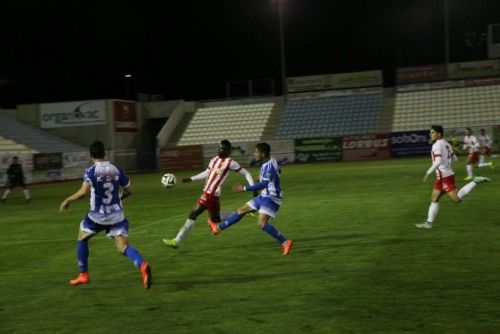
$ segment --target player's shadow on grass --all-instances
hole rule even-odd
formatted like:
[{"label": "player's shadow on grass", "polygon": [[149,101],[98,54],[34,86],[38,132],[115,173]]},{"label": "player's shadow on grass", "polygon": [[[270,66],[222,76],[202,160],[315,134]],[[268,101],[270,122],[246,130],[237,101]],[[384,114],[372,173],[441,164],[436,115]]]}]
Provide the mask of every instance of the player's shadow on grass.
[{"label": "player's shadow on grass", "polygon": [[209,285],[220,286],[222,281],[225,284],[240,284],[253,283],[259,281],[263,281],[275,278],[289,277],[307,275],[312,275],[318,273],[315,271],[296,271],[283,273],[285,272],[262,274],[229,275],[209,277],[191,278],[186,279],[184,278],[177,280],[168,280],[167,284],[172,285],[176,288],[172,290],[174,291],[186,290],[193,289],[199,286],[207,286]]}]

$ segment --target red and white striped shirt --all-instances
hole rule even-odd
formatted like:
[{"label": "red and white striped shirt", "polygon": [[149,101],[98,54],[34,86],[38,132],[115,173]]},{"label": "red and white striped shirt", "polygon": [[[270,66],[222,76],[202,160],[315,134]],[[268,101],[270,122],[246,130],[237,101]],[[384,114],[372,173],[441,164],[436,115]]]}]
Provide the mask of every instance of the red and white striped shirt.
[{"label": "red and white striped shirt", "polygon": [[450,144],[444,139],[438,139],[432,146],[432,151],[431,153],[433,164],[426,173],[428,174],[432,173],[432,171],[436,170],[436,178],[441,179],[455,174],[454,173],[451,166],[457,159]]},{"label": "red and white striped shirt", "polygon": [[217,156],[212,158],[210,162],[206,171],[207,175],[205,185],[203,191],[216,196],[220,196],[221,192],[221,187],[224,182],[228,176],[230,170],[237,172],[239,172],[242,168],[237,162],[228,157],[226,158],[221,158]]},{"label": "red and white striped shirt", "polygon": [[468,153],[474,153],[479,151],[479,148],[480,146],[478,141],[474,135],[464,136],[464,144],[463,148],[466,149],[468,149]]}]

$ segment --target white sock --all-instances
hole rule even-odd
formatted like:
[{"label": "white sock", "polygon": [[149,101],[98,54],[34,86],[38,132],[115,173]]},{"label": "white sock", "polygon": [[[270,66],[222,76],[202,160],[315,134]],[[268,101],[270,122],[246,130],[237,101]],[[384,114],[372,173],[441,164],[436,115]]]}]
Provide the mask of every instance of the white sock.
[{"label": "white sock", "polygon": [[467,164],[466,167],[467,175],[471,177],[475,176],[474,175],[473,170],[473,165],[469,164]]},{"label": "white sock", "polygon": [[480,155],[479,162],[480,164],[484,163],[484,159],[485,159],[484,155]]},{"label": "white sock", "polygon": [[2,199],[6,199],[10,193],[10,189],[6,189],[2,197]]},{"label": "white sock", "polygon": [[25,195],[26,200],[29,200],[30,198],[29,190],[27,189],[23,189],[24,197]]},{"label": "white sock", "polygon": [[179,244],[185,239],[187,235],[193,228],[196,222],[195,220],[187,219],[185,223],[181,229],[179,231],[176,237],[175,238],[177,244]]},{"label": "white sock", "polygon": [[477,184],[475,182],[471,181],[460,189],[457,194],[457,196],[461,199],[462,199],[470,193]]},{"label": "white sock", "polygon": [[427,222],[433,223],[438,213],[439,209],[439,203],[437,202],[431,202],[430,206],[429,206]]},{"label": "white sock", "polygon": [[486,163],[482,162],[483,163],[479,163],[478,166],[479,168],[488,167],[491,165],[491,162]]}]

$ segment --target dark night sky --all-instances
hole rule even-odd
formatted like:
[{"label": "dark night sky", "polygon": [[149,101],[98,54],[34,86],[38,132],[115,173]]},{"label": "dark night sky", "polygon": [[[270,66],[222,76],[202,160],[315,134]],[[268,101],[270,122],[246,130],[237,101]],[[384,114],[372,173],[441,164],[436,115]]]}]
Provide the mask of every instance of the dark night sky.
[{"label": "dark night sky", "polygon": [[[69,0],[65,1],[31,0],[4,0],[0,5],[0,106],[11,108],[14,104],[108,98],[125,98],[126,92],[125,73],[132,73],[131,93],[163,94],[166,99],[182,98],[188,100],[225,98],[225,81],[271,78],[275,79],[279,93],[281,82],[277,0],[163,1],[101,0]],[[285,0],[284,26],[285,30],[286,70],[288,76],[308,75],[378,69],[384,70],[386,85],[393,85],[395,67],[440,63],[444,62],[444,0]],[[500,22],[500,0],[449,0],[451,62],[486,59],[486,44],[474,48],[465,46],[464,37],[465,32],[487,32],[487,24]]]}]

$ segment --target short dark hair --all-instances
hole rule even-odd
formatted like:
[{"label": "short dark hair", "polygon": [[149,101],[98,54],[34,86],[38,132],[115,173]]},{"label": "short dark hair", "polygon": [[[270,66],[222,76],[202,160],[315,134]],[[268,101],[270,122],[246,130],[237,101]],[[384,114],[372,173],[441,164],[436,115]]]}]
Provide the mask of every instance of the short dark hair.
[{"label": "short dark hair", "polygon": [[441,136],[444,136],[444,128],[440,125],[432,125],[431,128],[433,130],[436,132],[441,134]]},{"label": "short dark hair", "polygon": [[89,150],[90,156],[95,159],[101,159],[105,157],[105,150],[104,145],[101,141],[97,140],[96,140],[90,145]]},{"label": "short dark hair", "polygon": [[232,146],[229,140],[223,140],[219,143],[223,146],[228,150],[230,151],[232,148]]},{"label": "short dark hair", "polygon": [[261,143],[256,144],[256,147],[259,152],[263,153],[267,156],[270,156],[271,148],[269,144],[265,142]]},{"label": "short dark hair", "polygon": [[470,127],[466,127],[465,129],[472,132],[472,129]]}]

